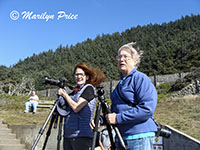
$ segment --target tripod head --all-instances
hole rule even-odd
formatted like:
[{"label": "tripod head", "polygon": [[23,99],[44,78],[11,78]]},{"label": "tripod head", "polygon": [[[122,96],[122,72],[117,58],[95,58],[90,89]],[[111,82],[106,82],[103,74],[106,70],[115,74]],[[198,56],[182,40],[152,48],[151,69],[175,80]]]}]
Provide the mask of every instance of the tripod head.
[{"label": "tripod head", "polygon": [[104,94],[105,92],[103,88],[105,88],[101,85],[100,85],[96,87],[97,91],[97,96],[95,97],[98,97],[99,101],[103,103],[104,101],[105,103],[105,98]]},{"label": "tripod head", "polygon": [[105,91],[102,89],[105,88],[101,85],[100,85],[95,88],[97,88],[97,92],[98,96],[100,96],[104,95]]}]

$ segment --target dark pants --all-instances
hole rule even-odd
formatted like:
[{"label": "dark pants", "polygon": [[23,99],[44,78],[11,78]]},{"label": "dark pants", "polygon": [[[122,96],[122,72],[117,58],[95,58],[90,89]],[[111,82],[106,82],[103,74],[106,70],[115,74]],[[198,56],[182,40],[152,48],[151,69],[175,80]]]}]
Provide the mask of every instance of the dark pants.
[{"label": "dark pants", "polygon": [[84,137],[77,137],[75,138],[64,138],[64,141],[63,146],[64,150],[89,150],[90,146],[91,148],[92,142],[92,138]]}]

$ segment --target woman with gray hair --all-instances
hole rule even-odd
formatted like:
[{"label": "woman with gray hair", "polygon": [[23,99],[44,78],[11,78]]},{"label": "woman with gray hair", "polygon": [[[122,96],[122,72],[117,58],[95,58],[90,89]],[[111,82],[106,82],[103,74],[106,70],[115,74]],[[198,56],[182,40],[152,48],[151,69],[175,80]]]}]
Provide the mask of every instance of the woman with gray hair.
[{"label": "woman with gray hair", "polygon": [[[117,59],[118,63],[118,68],[120,72],[120,81],[113,92],[111,94],[111,102],[112,100],[111,109],[111,113],[105,116],[108,123],[112,124],[116,124],[121,134],[126,145],[129,150],[153,150],[153,140],[155,136],[155,132],[157,131],[157,127],[152,118],[157,104],[157,92],[154,86],[151,82],[149,78],[143,73],[137,70],[137,66],[139,65],[141,56],[144,53],[138,49],[132,46],[136,43],[132,43],[134,42],[123,45],[118,51]],[[121,149],[120,144],[116,139],[116,145],[117,149]]]}]

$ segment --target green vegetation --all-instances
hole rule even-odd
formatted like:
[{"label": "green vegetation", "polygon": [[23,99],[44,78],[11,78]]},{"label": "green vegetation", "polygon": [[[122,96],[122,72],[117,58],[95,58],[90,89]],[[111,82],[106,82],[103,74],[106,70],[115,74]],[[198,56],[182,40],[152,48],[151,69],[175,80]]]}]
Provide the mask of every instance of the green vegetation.
[{"label": "green vegetation", "polygon": [[191,73],[187,75],[183,78],[177,80],[171,87],[168,91],[169,92],[178,91],[182,89],[184,87],[188,85],[193,81],[196,80],[200,81],[200,66],[199,68],[195,68],[194,71],[193,69]]},{"label": "green vegetation", "polygon": [[199,67],[200,65],[200,28],[199,30],[200,22],[200,15],[192,15],[183,17],[179,20],[172,22],[160,24],[150,24],[146,26],[141,26],[133,27],[121,33],[116,32],[111,35],[107,34],[98,35],[94,40],[89,39],[89,38],[84,41],[73,46],[63,46],[61,45],[54,51],[50,49],[46,52],[43,52],[37,55],[36,54],[23,60],[19,60],[15,65],[8,68],[4,66],[0,66],[0,82],[5,83],[9,83],[18,84],[23,76],[33,79],[36,90],[44,89],[48,86],[44,86],[44,75],[58,79],[63,76],[67,78],[69,84],[73,84],[73,79],[72,75],[74,66],[80,62],[84,62],[93,67],[99,67],[104,71],[107,77],[107,80],[119,80],[119,75],[116,64],[116,59],[117,49],[124,44],[132,41],[137,42],[137,46],[145,52],[140,65],[139,70],[150,76],[155,74],[157,75],[184,72],[189,72],[190,68]]}]

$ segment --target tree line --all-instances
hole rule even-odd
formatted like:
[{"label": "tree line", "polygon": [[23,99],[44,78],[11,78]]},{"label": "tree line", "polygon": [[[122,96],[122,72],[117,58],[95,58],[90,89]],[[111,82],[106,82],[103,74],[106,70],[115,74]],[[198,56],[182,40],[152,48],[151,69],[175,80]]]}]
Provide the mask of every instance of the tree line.
[{"label": "tree line", "polygon": [[0,90],[9,91],[8,86],[5,86],[5,83],[11,83],[14,85],[20,83],[23,77],[31,79],[33,88],[39,90],[47,88],[50,85],[44,85],[44,77],[47,76],[57,79],[64,76],[69,84],[73,84],[73,72],[74,66],[80,62],[84,62],[93,67],[99,67],[106,75],[106,80],[119,80],[119,72],[116,63],[116,57],[118,49],[124,44],[131,42],[137,42],[136,47],[138,47],[145,52],[144,53],[140,65],[138,69],[150,76],[153,75],[159,75],[183,72],[187,72],[191,70],[191,68],[200,67],[200,15],[195,15],[191,14],[191,16],[185,16],[178,20],[172,22],[159,24],[150,24],[142,26],[133,27],[124,31],[123,33],[116,32],[112,34],[106,34],[98,35],[93,40],[89,38],[82,42],[75,45],[68,45],[64,46],[60,45],[55,51],[51,49],[45,52],[41,52],[39,55],[34,54],[30,57],[23,60],[19,60],[16,64],[10,67],[0,66]]}]

